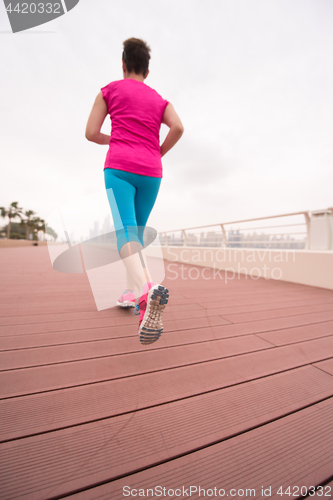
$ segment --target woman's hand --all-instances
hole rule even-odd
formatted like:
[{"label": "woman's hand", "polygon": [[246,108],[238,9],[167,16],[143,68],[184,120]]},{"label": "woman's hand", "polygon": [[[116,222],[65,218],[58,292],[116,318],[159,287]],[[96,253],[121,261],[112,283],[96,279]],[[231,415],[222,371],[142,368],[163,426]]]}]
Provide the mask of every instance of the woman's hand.
[{"label": "woman's hand", "polygon": [[89,117],[86,128],[85,136],[89,141],[104,145],[108,145],[110,141],[110,135],[107,135],[100,132],[101,128],[108,113],[108,109],[103,97],[102,92],[100,92],[96,98]]}]

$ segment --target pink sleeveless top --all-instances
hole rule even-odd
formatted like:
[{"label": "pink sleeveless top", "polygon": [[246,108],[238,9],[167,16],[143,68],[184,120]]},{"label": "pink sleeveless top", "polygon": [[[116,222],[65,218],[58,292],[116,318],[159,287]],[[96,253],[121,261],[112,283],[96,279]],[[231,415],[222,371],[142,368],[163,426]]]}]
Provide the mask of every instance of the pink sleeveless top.
[{"label": "pink sleeveless top", "polygon": [[165,100],[154,90],[142,82],[131,79],[122,79],[111,83],[101,89],[110,117],[112,126],[110,142],[105,162],[104,168],[113,168],[147,176],[163,178],[160,148],[159,134],[165,108],[169,102]]}]

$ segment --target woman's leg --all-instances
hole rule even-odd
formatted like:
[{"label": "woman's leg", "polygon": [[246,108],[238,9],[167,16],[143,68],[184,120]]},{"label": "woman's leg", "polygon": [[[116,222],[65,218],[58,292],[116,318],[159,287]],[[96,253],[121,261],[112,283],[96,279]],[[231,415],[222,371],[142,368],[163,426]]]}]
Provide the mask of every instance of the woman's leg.
[{"label": "woman's leg", "polygon": [[[146,224],[157,197],[161,182],[161,178],[140,175],[126,172],[128,179],[136,189],[135,200],[134,204],[135,216],[137,224],[137,235],[141,244],[138,243],[136,239],[129,244],[123,246],[120,251],[122,258],[128,257],[131,252],[139,256],[140,260],[132,258],[133,266],[141,266],[144,272],[145,281],[139,290],[140,291],[145,283],[152,281],[146,261],[141,251],[144,247],[143,235]],[[128,288],[130,283],[130,276],[128,276]],[[132,273],[136,271],[133,268]]]},{"label": "woman's leg", "polygon": [[[135,182],[136,190],[137,188],[135,199],[135,210],[138,229],[138,236],[143,249],[145,246],[143,238],[145,227],[157,197],[161,182],[161,178],[147,176],[143,176],[138,174],[132,174],[136,176]],[[141,263],[146,267],[147,272],[145,272],[147,282],[152,280],[148,270],[147,264],[142,253],[140,252]]]},{"label": "woman's leg", "polygon": [[139,256],[137,252],[143,248],[138,237],[137,224],[135,210],[135,203],[136,187],[129,181],[133,180],[128,172],[122,171],[115,169],[104,169],[105,184],[113,217],[117,238],[117,245],[119,254],[122,259],[127,270],[127,288],[134,290],[134,283],[140,291],[148,279]]},{"label": "woman's leg", "polygon": [[135,198],[135,209],[136,217],[138,228],[138,235],[142,245],[144,245],[143,238],[143,233],[150,214],[155,203],[159,190],[162,178],[143,176],[137,174],[137,179],[136,184],[137,190]]}]

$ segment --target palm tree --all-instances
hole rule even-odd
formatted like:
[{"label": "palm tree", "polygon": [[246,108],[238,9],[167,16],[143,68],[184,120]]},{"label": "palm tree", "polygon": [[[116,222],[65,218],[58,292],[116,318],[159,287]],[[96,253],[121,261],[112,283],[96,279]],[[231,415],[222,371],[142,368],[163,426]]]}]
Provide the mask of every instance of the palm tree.
[{"label": "palm tree", "polygon": [[34,228],[33,227],[33,224],[31,218],[32,216],[36,214],[37,213],[31,210],[28,210],[24,212],[24,214],[27,218],[21,220],[21,224],[26,227],[26,240],[30,239],[29,238],[30,229]]},{"label": "palm tree", "polygon": [[40,219],[40,223],[39,230],[41,230],[43,233],[43,241],[45,241],[45,237],[46,229],[45,221],[44,219]]},{"label": "palm tree", "polygon": [[46,233],[52,237],[55,242],[58,236],[57,234],[51,227],[47,226]]},{"label": "palm tree", "polygon": [[12,202],[9,207],[9,210],[4,207],[0,207],[1,214],[2,218],[7,216],[9,218],[9,222],[7,226],[7,238],[10,239],[11,223],[11,219],[13,218],[20,217],[21,219],[21,214],[23,213],[22,208],[18,207],[18,202]]},{"label": "palm tree", "polygon": [[35,219],[35,229],[37,232],[42,231],[43,233],[43,241],[45,241],[45,231],[46,233],[45,221],[44,219],[36,218]]},{"label": "palm tree", "polygon": [[41,224],[42,221],[43,220],[38,217],[34,217],[30,222],[31,222],[32,231],[35,236],[36,234],[36,238],[38,242],[38,231],[42,229],[40,224]]}]

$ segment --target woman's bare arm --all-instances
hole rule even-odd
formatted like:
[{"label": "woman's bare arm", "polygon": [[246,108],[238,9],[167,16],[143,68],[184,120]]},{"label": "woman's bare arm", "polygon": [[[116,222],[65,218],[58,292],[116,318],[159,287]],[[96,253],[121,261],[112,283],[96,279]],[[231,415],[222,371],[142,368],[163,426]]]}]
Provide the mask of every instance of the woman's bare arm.
[{"label": "woman's bare arm", "polygon": [[106,117],[108,113],[108,109],[103,97],[102,92],[100,92],[96,98],[89,117],[86,128],[85,136],[89,141],[104,145],[108,145],[110,141],[110,135],[107,135],[100,132],[101,128]]},{"label": "woman's bare arm", "polygon": [[162,123],[166,124],[170,129],[163,143],[160,148],[161,153],[161,157],[163,157],[178,141],[181,137],[184,131],[184,128],[180,119],[170,102],[166,107],[164,113]]}]

